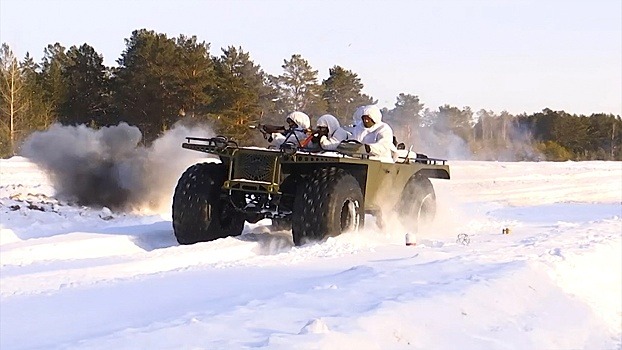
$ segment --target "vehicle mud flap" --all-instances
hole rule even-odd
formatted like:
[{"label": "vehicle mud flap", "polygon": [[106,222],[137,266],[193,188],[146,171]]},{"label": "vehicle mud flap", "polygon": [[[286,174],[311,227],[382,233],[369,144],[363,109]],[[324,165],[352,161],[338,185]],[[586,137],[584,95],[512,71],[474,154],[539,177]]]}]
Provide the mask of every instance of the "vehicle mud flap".
[{"label": "vehicle mud flap", "polygon": [[[295,197],[298,193],[297,190],[302,179],[301,175],[289,175],[283,182],[280,187],[282,194],[279,200],[279,212],[290,212],[293,210]],[[272,218],[272,222],[271,229],[275,231],[284,231],[292,229],[292,219],[291,215],[285,216],[287,217]]]}]

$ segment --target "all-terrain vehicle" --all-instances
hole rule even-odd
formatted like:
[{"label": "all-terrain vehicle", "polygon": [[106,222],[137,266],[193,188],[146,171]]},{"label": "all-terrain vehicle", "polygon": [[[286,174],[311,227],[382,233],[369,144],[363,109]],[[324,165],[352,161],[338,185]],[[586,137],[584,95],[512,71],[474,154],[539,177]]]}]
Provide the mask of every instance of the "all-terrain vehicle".
[{"label": "all-terrain vehicle", "polygon": [[179,179],[174,195],[172,209],[174,234],[180,244],[189,244],[242,234],[245,221],[253,223],[265,218],[272,218],[273,226],[279,230],[291,229],[294,245],[302,245],[309,241],[316,241],[348,231],[355,231],[363,227],[366,213],[375,215],[377,223],[382,224],[382,213],[395,209],[400,221],[413,226],[434,216],[436,208],[436,197],[430,178],[450,179],[450,172],[445,160],[432,158],[404,150],[396,162],[384,162],[369,156],[362,145],[354,141],[344,141],[335,152],[324,152],[313,149],[301,149],[287,142],[278,149],[252,147],[239,147],[236,142],[220,136],[212,138],[187,137],[181,147],[218,156],[220,162],[205,162],[190,166]]}]

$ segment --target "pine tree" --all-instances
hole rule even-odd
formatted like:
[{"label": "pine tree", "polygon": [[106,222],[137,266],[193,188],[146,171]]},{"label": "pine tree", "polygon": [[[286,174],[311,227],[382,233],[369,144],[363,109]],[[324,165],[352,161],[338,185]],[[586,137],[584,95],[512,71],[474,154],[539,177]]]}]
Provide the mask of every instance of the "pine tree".
[{"label": "pine tree", "polygon": [[465,142],[469,142],[472,138],[472,133],[473,113],[468,105],[462,109],[462,110],[456,107],[445,104],[445,105],[439,107],[438,113],[435,113],[435,118],[433,122],[433,127],[436,131],[443,132],[449,131],[462,138]]},{"label": "pine tree", "polygon": [[270,86],[266,84],[266,76],[259,66],[253,63],[249,54],[243,51],[241,47],[237,49],[231,46],[226,49],[222,49],[223,54],[215,59],[216,79],[216,84],[213,92],[214,100],[209,109],[218,119],[219,132],[237,140],[242,143],[246,143],[253,138],[249,125],[257,123],[263,113],[266,100],[272,93]]},{"label": "pine tree", "polygon": [[179,115],[183,117],[194,118],[200,118],[204,117],[208,105],[212,103],[213,97],[208,91],[214,86],[215,74],[212,59],[209,54],[209,45],[204,42],[198,42],[196,36],[188,37],[181,35],[176,39],[177,55],[180,60],[180,64],[176,67],[175,71],[177,86],[177,103],[180,107]]},{"label": "pine tree", "polygon": [[327,112],[337,117],[342,125],[351,124],[351,116],[357,107],[361,105],[367,105],[374,102],[371,98],[361,93],[363,86],[358,75],[339,66],[335,66],[329,69],[329,77],[322,82],[323,91],[322,96],[327,105]]},{"label": "pine tree", "polygon": [[67,64],[63,73],[66,84],[65,97],[59,107],[59,120],[65,124],[90,124],[103,125],[106,123],[105,116],[109,109],[106,98],[109,94],[109,87],[108,80],[106,76],[106,69],[103,63],[103,57],[96,52],[91,46],[85,44],[79,47],[73,46],[67,51]]},{"label": "pine tree", "polygon": [[421,126],[421,113],[424,108],[424,104],[420,102],[419,97],[415,95],[400,93],[396,99],[395,107],[387,113],[387,122],[391,124],[397,131],[395,132],[397,139],[412,140],[418,135],[418,130]]},{"label": "pine tree", "polygon": [[205,92],[213,83],[213,68],[209,53],[209,44],[197,42],[196,37],[188,38],[181,36],[178,40],[170,39],[165,35],[142,29],[133,32],[131,37],[126,40],[126,48],[118,61],[119,65],[114,77],[115,105],[123,119],[139,127],[143,132],[147,141],[153,140],[163,131],[184,116],[194,116],[202,111],[210,101],[210,97]]},{"label": "pine tree", "polygon": [[65,102],[67,93],[67,84],[64,73],[68,63],[68,61],[64,47],[58,43],[47,46],[44,50],[44,55],[41,66],[41,86],[43,90],[43,95],[45,99],[51,106],[55,118],[59,115],[61,106]]},{"label": "pine tree", "polygon": [[313,70],[309,63],[298,54],[294,54],[289,61],[285,59],[282,67],[284,71],[278,78],[279,97],[278,104],[278,108],[282,114],[286,114],[292,111],[302,111],[310,115],[318,115],[323,113],[327,110],[325,104],[321,98],[321,88],[318,83],[317,70]]},{"label": "pine tree", "polygon": [[56,119],[53,105],[44,97],[43,80],[42,74],[40,71],[40,66],[34,62],[29,53],[26,53],[24,60],[22,62],[22,71],[24,79],[25,98],[27,103],[27,114],[28,114],[26,130],[44,130],[57,120]]}]

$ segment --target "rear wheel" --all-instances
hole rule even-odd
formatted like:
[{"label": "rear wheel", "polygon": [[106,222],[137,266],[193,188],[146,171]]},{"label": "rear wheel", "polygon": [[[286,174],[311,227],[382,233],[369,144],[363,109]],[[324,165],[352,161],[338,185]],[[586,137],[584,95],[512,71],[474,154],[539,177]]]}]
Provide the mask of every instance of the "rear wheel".
[{"label": "rear wheel", "polygon": [[364,223],[364,198],[358,181],[350,174],[342,169],[331,167],[316,170],[299,185],[292,215],[292,232],[294,244],[301,245],[309,241],[317,241],[329,236],[336,236],[344,232],[357,231]]},{"label": "rear wheel", "polygon": [[191,244],[204,241],[209,241],[229,236],[241,234],[244,224],[244,217],[234,209],[227,199],[220,198],[221,188],[224,182],[227,170],[223,164],[209,163],[200,163],[190,167],[183,173],[176,186],[173,201],[172,212],[174,233],[178,242],[182,244]]},{"label": "rear wheel", "polygon": [[414,176],[407,183],[402,193],[398,210],[400,214],[402,222],[406,223],[409,227],[413,227],[417,228],[422,225],[428,224],[432,222],[436,213],[436,196],[432,184],[428,178],[420,176]]}]

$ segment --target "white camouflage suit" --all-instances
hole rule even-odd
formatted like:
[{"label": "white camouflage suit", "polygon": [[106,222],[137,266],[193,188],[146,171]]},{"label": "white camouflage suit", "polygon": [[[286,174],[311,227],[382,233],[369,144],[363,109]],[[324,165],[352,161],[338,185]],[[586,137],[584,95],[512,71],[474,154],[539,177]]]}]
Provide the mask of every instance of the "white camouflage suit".
[{"label": "white camouflage suit", "polygon": [[271,133],[273,139],[270,144],[272,146],[278,147],[285,142],[291,142],[295,144],[300,147],[300,143],[304,141],[307,136],[306,131],[311,125],[309,116],[302,112],[296,111],[289,114],[285,120],[290,119],[297,124],[297,128],[295,128],[293,133],[286,138],[290,130],[286,130],[285,134],[281,133]]},{"label": "white camouflage suit", "polygon": [[393,132],[391,127],[382,121],[382,114],[379,108],[375,105],[368,105],[361,110],[357,110],[354,114],[367,115],[376,123],[372,126],[366,129],[361,119],[353,130],[353,139],[354,139],[370,147],[370,154],[378,157],[382,160],[387,161],[394,162],[397,153],[397,149],[393,142]]},{"label": "white camouflage suit", "polygon": [[339,144],[343,141],[348,139],[352,135],[341,127],[339,122],[337,118],[329,114],[325,114],[318,118],[317,127],[328,127],[328,135],[321,136],[320,141],[320,145],[322,149],[327,150],[336,150]]}]

